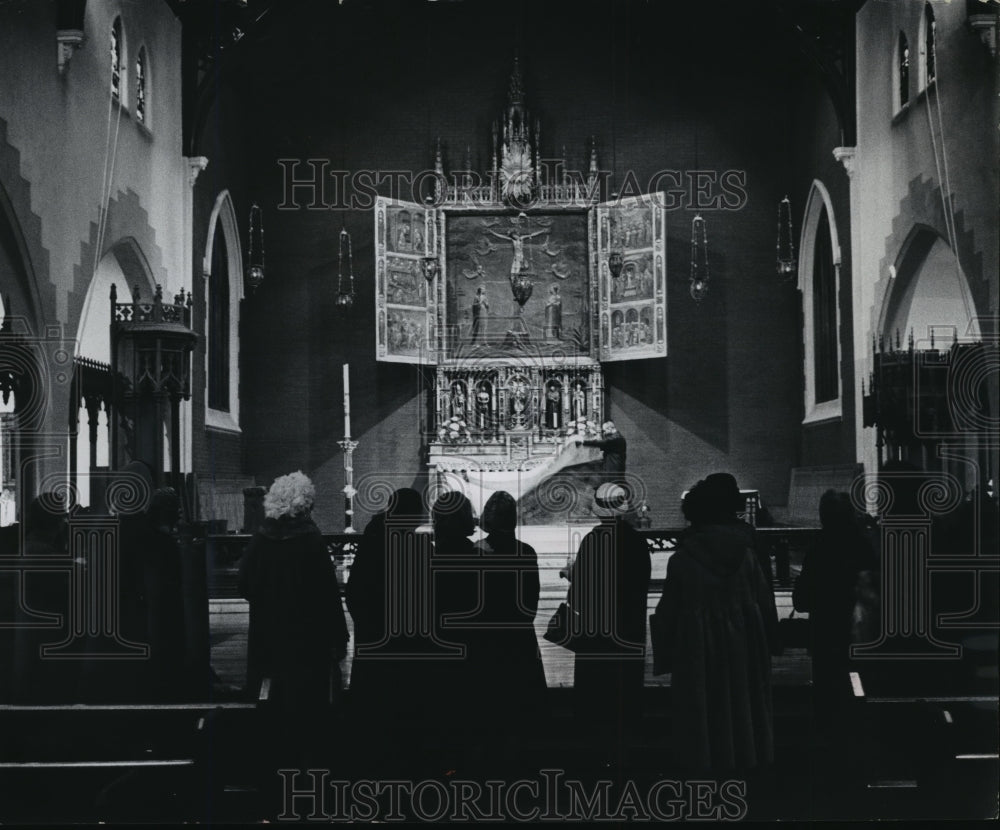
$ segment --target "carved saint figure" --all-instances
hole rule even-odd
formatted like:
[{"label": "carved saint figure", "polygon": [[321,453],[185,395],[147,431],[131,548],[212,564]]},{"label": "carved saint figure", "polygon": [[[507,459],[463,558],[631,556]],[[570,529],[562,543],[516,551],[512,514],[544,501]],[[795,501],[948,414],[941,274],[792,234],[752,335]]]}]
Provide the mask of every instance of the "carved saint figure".
[{"label": "carved saint figure", "polygon": [[561,339],[562,309],[562,300],[558,285],[553,285],[550,289],[549,296],[546,303],[545,318],[545,335],[547,339]]},{"label": "carved saint figure", "polygon": [[574,385],[572,401],[573,417],[575,421],[586,416],[586,392],[583,383],[578,382]]},{"label": "carved saint figure", "polygon": [[466,412],[466,398],[465,389],[462,383],[457,382],[452,385],[452,415],[460,418],[464,420]]},{"label": "carved saint figure", "polygon": [[489,307],[488,297],[484,286],[479,286],[472,303],[472,318],[471,343],[485,342],[487,329],[487,318]]},{"label": "carved saint figure", "polygon": [[547,386],[546,395],[545,426],[550,429],[559,429],[561,425],[562,393],[559,384],[552,382]]}]

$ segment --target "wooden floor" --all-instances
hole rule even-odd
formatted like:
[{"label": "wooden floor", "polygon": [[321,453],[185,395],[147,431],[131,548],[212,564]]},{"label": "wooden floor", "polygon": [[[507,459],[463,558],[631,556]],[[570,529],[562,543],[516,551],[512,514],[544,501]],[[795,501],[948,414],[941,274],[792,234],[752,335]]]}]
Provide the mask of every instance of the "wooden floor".
[{"label": "wooden floor", "polygon": [[[243,599],[211,599],[210,604],[210,635],[212,667],[223,683],[242,688],[245,680],[248,615],[248,604]],[[565,555],[539,555],[541,586],[539,610],[535,620],[535,627],[548,686],[552,688],[573,687],[573,653],[546,641],[542,636],[551,617],[560,603],[565,600],[568,584],[558,573],[567,564]],[[809,683],[811,670],[809,657],[804,650],[790,650],[786,655],[773,659],[773,684],[778,685],[804,686]],[[647,639],[646,686],[669,686],[669,675],[654,677],[652,673],[652,649]],[[776,596],[779,617],[787,617],[791,610],[790,593],[779,591]],[[663,580],[666,570],[666,556],[655,556],[653,560],[653,580]],[[659,599],[659,590],[649,592],[648,611],[653,611]],[[351,655],[343,663],[344,683],[349,683]],[[345,613],[353,641],[353,623],[345,608]],[[343,585],[345,575],[339,574]]]}]

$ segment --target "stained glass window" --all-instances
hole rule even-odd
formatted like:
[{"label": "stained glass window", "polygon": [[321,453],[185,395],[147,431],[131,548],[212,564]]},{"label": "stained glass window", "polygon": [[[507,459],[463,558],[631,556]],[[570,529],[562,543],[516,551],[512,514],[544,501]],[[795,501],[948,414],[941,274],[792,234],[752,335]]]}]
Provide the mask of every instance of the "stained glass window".
[{"label": "stained glass window", "polygon": [[934,80],[936,68],[936,24],[933,11],[929,3],[924,6],[925,45],[926,84]]},{"label": "stained glass window", "polygon": [[230,412],[230,314],[229,257],[222,222],[217,222],[213,244],[209,285],[208,331],[208,404],[210,408],[225,412]]},{"label": "stained glass window", "polygon": [[147,81],[146,62],[146,56],[145,47],[139,51],[136,63],[135,94],[135,113],[137,121],[144,124],[147,123],[146,112],[147,103],[146,100],[146,85]]},{"label": "stained glass window", "polygon": [[818,221],[813,268],[813,311],[815,398],[815,404],[837,399],[839,395],[839,374],[837,356],[837,315],[836,304],[837,298],[836,271],[833,259],[832,243],[828,216],[825,206]]},{"label": "stained glass window", "polygon": [[900,108],[908,103],[909,95],[909,49],[907,40],[905,34],[900,33],[898,47],[898,84],[899,104]]},{"label": "stained glass window", "polygon": [[123,71],[123,42],[121,18],[117,16],[113,23],[111,33],[111,93],[113,98],[120,101],[122,93]]}]

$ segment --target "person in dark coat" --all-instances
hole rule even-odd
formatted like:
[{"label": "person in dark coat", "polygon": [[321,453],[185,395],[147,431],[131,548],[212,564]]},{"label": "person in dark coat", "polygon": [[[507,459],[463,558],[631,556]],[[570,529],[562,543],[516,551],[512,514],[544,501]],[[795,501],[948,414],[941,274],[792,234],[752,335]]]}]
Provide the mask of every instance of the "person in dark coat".
[{"label": "person in dark coat", "polygon": [[595,502],[602,513],[601,523],[584,537],[568,575],[571,581],[567,602],[577,616],[579,628],[574,669],[574,694],[578,718],[596,732],[599,742],[608,741],[624,727],[633,725],[640,719],[644,678],[648,587],[651,573],[651,562],[647,544],[626,518],[630,508],[625,491],[615,484],[604,483],[596,491]]},{"label": "person in dark coat", "polygon": [[422,662],[418,676],[420,691],[424,696],[426,719],[432,744],[440,748],[439,760],[453,765],[464,758],[478,741],[484,715],[476,700],[477,687],[472,659],[476,631],[474,624],[481,607],[479,561],[482,557],[469,538],[475,531],[476,523],[471,503],[462,493],[451,491],[440,496],[433,505],[434,548],[431,559],[432,581],[432,622],[434,645],[434,658]]},{"label": "person in dark coat", "polygon": [[728,473],[713,473],[705,478],[703,488],[694,498],[687,509],[692,512],[694,524],[703,524],[728,525],[731,530],[747,537],[748,543],[754,551],[761,569],[770,584],[774,576],[769,550],[761,543],[754,527],[742,519],[737,514],[746,510],[746,500],[740,490],[735,477]]},{"label": "person in dark coat", "polygon": [[395,732],[422,717],[419,695],[399,694],[399,685],[411,683],[421,654],[431,648],[429,624],[424,632],[419,631],[419,619],[429,620],[430,596],[425,587],[429,582],[431,536],[416,531],[425,518],[421,495],[413,489],[404,488],[393,492],[386,510],[373,516],[361,537],[345,590],[347,606],[354,622],[354,658],[351,666],[350,689],[351,706],[357,716],[359,728],[371,735],[376,732],[383,738],[391,738]]},{"label": "person in dark coat", "polygon": [[769,765],[773,759],[773,715],[771,689],[771,654],[777,650],[777,618],[772,589],[759,564],[749,535],[735,522],[727,520],[729,502],[717,500],[727,491],[715,481],[698,483],[685,498],[683,510],[692,525],[669,560],[664,590],[656,610],[653,629],[656,674],[672,673],[673,728],[672,739],[676,764],[695,773],[745,771]]},{"label": "person in dark coat", "polygon": [[543,709],[547,687],[534,626],[539,601],[540,583],[536,550],[516,538],[517,514],[516,500],[509,493],[501,491],[492,494],[483,508],[482,526],[488,535],[475,546],[484,557],[482,576],[482,608],[476,622],[487,627],[476,630],[470,655],[479,688],[477,698],[482,704],[485,719],[495,734],[515,737],[531,733]]},{"label": "person in dark coat", "polygon": [[600,448],[604,452],[603,463],[603,483],[610,483],[617,484],[627,490],[626,476],[627,456],[627,443],[625,438],[618,430],[614,422],[609,420],[602,425],[602,439],[588,439],[578,438],[577,443],[583,446]]},{"label": "person in dark coat", "polygon": [[316,492],[311,482],[301,471],[277,478],[265,496],[265,521],[248,546],[240,565],[239,590],[249,602],[247,693],[257,698],[264,680],[269,680],[269,702],[276,716],[278,751],[309,755],[320,748],[331,695],[331,676],[333,668],[346,654],[348,634],[336,572],[320,532],[310,516]]},{"label": "person in dark coat", "polygon": [[861,573],[876,568],[875,555],[859,522],[848,494],[827,490],[820,499],[819,510],[822,527],[814,544],[806,553],[801,571],[793,590],[794,610],[809,613],[814,702],[818,723],[833,729],[851,695],[849,672],[849,652],[858,581]]}]

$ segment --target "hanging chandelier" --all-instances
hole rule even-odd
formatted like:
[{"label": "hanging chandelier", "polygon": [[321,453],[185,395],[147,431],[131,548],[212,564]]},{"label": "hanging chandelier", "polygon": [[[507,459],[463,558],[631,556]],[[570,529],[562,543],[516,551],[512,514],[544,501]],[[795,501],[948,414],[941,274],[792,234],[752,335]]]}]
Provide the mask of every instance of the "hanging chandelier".
[{"label": "hanging chandelier", "polygon": [[248,280],[252,291],[256,291],[263,281],[265,276],[262,213],[261,209],[257,203],[253,203],[250,210],[248,238],[249,242],[248,251]]},{"label": "hanging chandelier", "polygon": [[709,274],[706,222],[700,214],[696,214],[692,222],[691,251],[690,292],[691,297],[697,302],[701,302],[708,292]]},{"label": "hanging chandelier", "polygon": [[790,200],[786,195],[781,201],[778,208],[777,233],[777,274],[784,279],[791,279],[797,271],[797,263],[794,248]]},{"label": "hanging chandelier", "polygon": [[[336,305],[346,311],[352,307],[355,299],[352,246],[351,237],[344,226],[339,234],[338,267],[338,283],[336,301]],[[348,262],[347,287],[345,291],[344,270],[344,260],[345,248]]]}]

